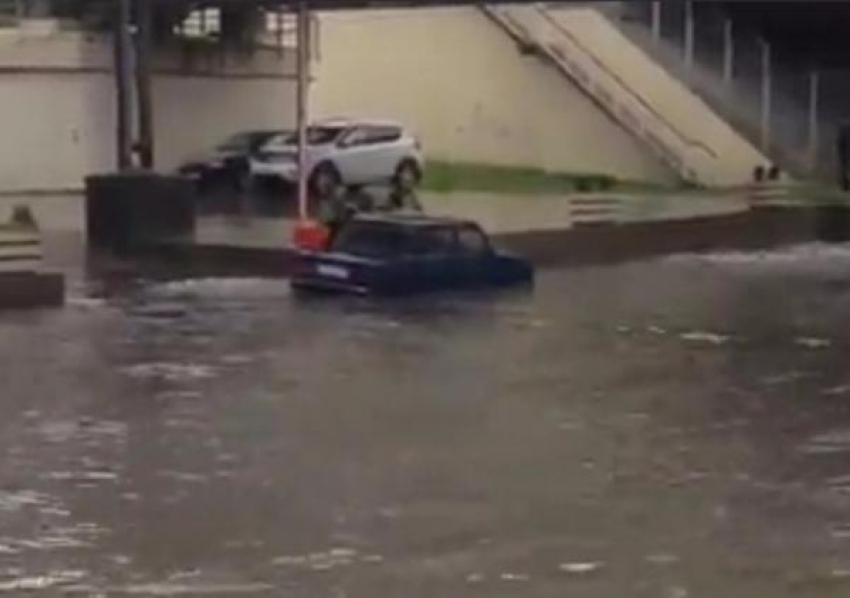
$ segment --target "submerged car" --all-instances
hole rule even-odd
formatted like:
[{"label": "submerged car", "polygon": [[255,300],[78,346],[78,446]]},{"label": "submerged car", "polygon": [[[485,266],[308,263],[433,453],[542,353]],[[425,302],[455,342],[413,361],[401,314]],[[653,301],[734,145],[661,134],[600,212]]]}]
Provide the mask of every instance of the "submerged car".
[{"label": "submerged car", "polygon": [[358,215],[343,225],[332,237],[326,251],[301,251],[296,255],[291,285],[297,290],[351,293],[363,295],[394,295],[450,289],[468,289],[530,284],[533,279],[533,267],[522,258],[494,250],[486,234],[475,222],[415,215],[388,215]]},{"label": "submerged car", "polygon": [[200,189],[207,190],[218,186],[234,189],[242,189],[247,186],[250,170],[250,161],[262,147],[272,139],[287,133],[277,130],[256,130],[237,133],[226,139],[207,154],[181,165],[177,172],[194,180]]},{"label": "submerged car", "polygon": [[[355,189],[368,185],[390,183],[399,188],[410,189],[418,183],[422,175],[423,163],[419,141],[400,124],[389,121],[333,119],[316,123],[307,128],[307,157],[308,179],[312,192],[320,197],[330,197],[339,186]],[[298,167],[297,134],[279,135],[268,141],[252,159],[250,169],[252,180],[259,182],[282,182],[293,186],[298,180]]]}]

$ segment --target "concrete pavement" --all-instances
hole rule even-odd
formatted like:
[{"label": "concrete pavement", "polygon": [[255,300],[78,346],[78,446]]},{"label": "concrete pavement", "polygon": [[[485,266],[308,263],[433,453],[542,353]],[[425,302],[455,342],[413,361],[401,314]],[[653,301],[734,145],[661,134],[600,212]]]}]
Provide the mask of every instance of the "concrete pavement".
[{"label": "concrete pavement", "polygon": [[[472,219],[476,220],[493,233],[560,229],[572,227],[571,209],[576,201],[586,202],[614,200],[618,203],[617,220],[623,222],[681,219],[736,213],[748,209],[745,194],[728,193],[638,194],[616,193],[562,195],[521,195],[468,192],[439,193],[423,192],[419,198],[427,213]],[[82,230],[84,226],[84,198],[78,194],[0,197],[0,218],[9,213],[15,205],[30,205],[43,230]],[[226,229],[239,230],[256,226],[263,230],[276,231],[275,218],[249,218],[238,216],[201,218],[211,238],[223,235]]]}]

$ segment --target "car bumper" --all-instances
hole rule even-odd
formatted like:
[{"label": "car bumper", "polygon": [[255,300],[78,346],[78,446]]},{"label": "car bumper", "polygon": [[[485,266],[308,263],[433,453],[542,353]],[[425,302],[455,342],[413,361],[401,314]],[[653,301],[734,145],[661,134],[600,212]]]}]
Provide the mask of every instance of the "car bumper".
[{"label": "car bumper", "polygon": [[290,283],[292,288],[297,291],[314,293],[319,294],[337,294],[363,296],[374,295],[374,291],[367,286],[350,282],[346,282],[311,276],[296,276],[291,279]]},{"label": "car bumper", "polygon": [[220,164],[210,164],[186,166],[179,169],[178,173],[183,176],[195,181],[198,181],[205,178],[224,174],[228,170],[226,165],[222,163]]},{"label": "car bumper", "polygon": [[298,178],[298,168],[296,164],[284,162],[263,162],[253,161],[250,170],[252,176],[256,177],[273,178],[277,178],[289,182],[295,182]]}]

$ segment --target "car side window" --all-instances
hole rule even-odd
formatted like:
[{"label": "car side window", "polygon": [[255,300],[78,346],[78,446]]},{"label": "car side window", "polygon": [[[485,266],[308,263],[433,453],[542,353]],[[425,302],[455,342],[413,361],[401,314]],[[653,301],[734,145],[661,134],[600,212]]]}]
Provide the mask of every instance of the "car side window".
[{"label": "car side window", "polygon": [[450,252],[454,246],[454,236],[452,230],[445,228],[434,227],[432,228],[425,228],[416,232],[413,237],[410,247],[411,253],[421,256],[430,255],[444,255]]},{"label": "car side window", "polygon": [[374,145],[394,142],[401,138],[401,131],[398,127],[388,126],[370,126],[355,127],[345,138],[345,146],[352,147]]},{"label": "car side window", "polygon": [[345,147],[356,147],[366,145],[368,141],[368,131],[366,127],[355,127],[345,134],[343,140]]},{"label": "car side window", "polygon": [[367,143],[371,144],[388,143],[397,141],[401,136],[401,132],[398,127],[388,126],[372,126],[368,128],[368,139]]},{"label": "car side window", "polygon": [[466,226],[457,230],[457,252],[467,255],[480,255],[488,253],[490,249],[489,243],[486,237],[481,230],[473,226]]},{"label": "car side window", "polygon": [[291,134],[285,133],[276,134],[267,139],[260,145],[259,150],[276,150],[284,148]]},{"label": "car side window", "polygon": [[336,251],[364,257],[380,258],[398,255],[405,252],[408,246],[408,239],[405,231],[396,227],[380,224],[359,223],[355,222],[343,227],[333,240],[332,249]]}]

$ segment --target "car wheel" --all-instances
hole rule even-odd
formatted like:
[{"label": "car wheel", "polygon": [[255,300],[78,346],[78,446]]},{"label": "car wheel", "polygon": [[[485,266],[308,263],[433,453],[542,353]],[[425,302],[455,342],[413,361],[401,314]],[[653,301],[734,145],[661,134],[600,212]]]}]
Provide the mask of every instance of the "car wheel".
[{"label": "car wheel", "polygon": [[253,179],[249,170],[247,169],[243,169],[238,171],[235,177],[234,182],[235,189],[237,192],[244,193],[250,192],[253,183]]},{"label": "car wheel", "polygon": [[215,189],[215,182],[212,176],[207,173],[200,175],[196,182],[196,188],[198,193],[203,196],[211,194]]},{"label": "car wheel", "polygon": [[271,188],[271,180],[269,177],[261,176],[253,176],[252,174],[249,184],[250,190],[254,193],[261,194],[265,194],[269,192]]},{"label": "car wheel", "polygon": [[311,191],[315,194],[317,198],[326,198],[333,197],[342,182],[338,171],[331,163],[324,163],[317,166],[312,173],[309,179],[309,184]]},{"label": "car wheel", "polygon": [[250,185],[251,179],[251,174],[250,169],[247,164],[241,163],[236,163],[226,170],[226,182],[230,190],[237,192],[247,192]]},{"label": "car wheel", "polygon": [[396,188],[403,191],[407,191],[412,189],[420,182],[422,175],[419,165],[414,160],[404,160],[397,167],[393,177],[393,183]]}]

